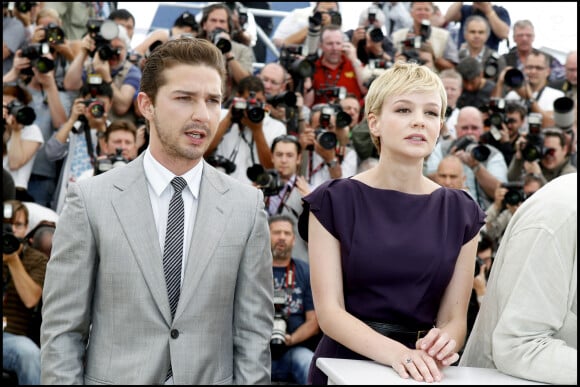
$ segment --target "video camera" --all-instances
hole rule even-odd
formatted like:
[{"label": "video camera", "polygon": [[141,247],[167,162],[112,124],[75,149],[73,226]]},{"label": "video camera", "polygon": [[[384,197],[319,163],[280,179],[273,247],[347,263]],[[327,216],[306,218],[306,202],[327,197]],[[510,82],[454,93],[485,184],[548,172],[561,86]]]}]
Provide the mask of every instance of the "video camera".
[{"label": "video camera", "polygon": [[278,171],[274,169],[270,169],[266,170],[261,164],[255,164],[249,167],[248,167],[246,172],[247,176],[251,181],[255,183],[258,188],[262,190],[264,196],[275,196],[283,189],[284,185],[280,178]]},{"label": "video camera", "polygon": [[15,118],[17,123],[21,124],[25,126],[31,125],[35,121],[36,117],[35,112],[33,108],[26,105],[15,99],[7,105],[8,113],[9,115],[13,115]]},{"label": "video camera", "polygon": [[105,61],[120,55],[120,49],[111,47],[111,41],[119,36],[119,26],[112,20],[89,19],[86,26],[89,34],[95,41],[96,49],[89,53],[90,57],[94,57],[95,53],[98,53],[100,58]]},{"label": "video camera", "polygon": [[123,157],[122,153],[123,149],[121,148],[116,148],[116,153],[109,156],[105,158],[99,158],[95,161],[94,172],[95,176],[99,174],[103,173],[117,167],[126,165],[130,161]]},{"label": "video camera", "polygon": [[218,27],[209,33],[209,39],[224,55],[232,50],[232,45],[230,40],[222,36],[222,33],[227,33],[226,30]]},{"label": "video camera", "polygon": [[477,143],[471,138],[467,136],[458,138],[452,145],[452,148],[455,147],[455,150],[463,150],[470,153],[474,159],[480,162],[485,162],[488,158],[491,152],[490,150],[486,145]]},{"label": "video camera", "polygon": [[50,45],[45,42],[43,43],[32,43],[22,48],[21,52],[21,56],[27,58],[31,61],[31,67],[23,70],[21,72],[27,75],[33,75],[32,66],[36,67],[38,71],[44,74],[54,70],[55,64],[53,60],[45,56],[46,55],[50,54]]},{"label": "video camera", "polygon": [[501,183],[501,187],[507,188],[508,190],[505,195],[503,201],[504,205],[506,204],[513,205],[517,205],[525,200],[525,194],[523,190],[523,182],[507,182],[505,183]]},{"label": "video camera", "polygon": [[232,102],[232,121],[239,125],[244,114],[246,111],[247,118],[251,121],[255,123],[259,123],[263,120],[265,116],[264,104],[255,98],[255,92],[250,92],[250,96],[247,100],[243,98],[235,97]]}]

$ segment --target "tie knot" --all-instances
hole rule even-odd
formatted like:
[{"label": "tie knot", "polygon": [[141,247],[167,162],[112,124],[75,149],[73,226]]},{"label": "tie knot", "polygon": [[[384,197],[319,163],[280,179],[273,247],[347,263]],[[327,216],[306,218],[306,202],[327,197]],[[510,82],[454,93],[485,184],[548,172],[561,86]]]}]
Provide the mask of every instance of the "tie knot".
[{"label": "tie knot", "polygon": [[172,179],[171,183],[176,193],[181,193],[181,192],[187,185],[187,183],[185,179],[179,176]]}]

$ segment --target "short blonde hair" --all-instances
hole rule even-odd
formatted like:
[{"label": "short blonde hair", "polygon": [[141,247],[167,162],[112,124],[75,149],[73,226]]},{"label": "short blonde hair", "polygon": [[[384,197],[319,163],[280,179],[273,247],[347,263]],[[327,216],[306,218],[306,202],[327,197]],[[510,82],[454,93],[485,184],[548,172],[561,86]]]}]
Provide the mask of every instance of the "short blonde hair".
[{"label": "short blonde hair", "polygon": [[[419,64],[399,61],[390,68],[384,72],[372,82],[365,99],[365,116],[367,120],[370,113],[380,116],[383,106],[385,100],[394,95],[400,95],[419,92],[438,92],[442,100],[440,115],[441,124],[443,123],[447,106],[447,95],[443,84],[440,78],[437,74],[427,67]],[[380,155],[380,139],[371,133],[371,138]]]}]

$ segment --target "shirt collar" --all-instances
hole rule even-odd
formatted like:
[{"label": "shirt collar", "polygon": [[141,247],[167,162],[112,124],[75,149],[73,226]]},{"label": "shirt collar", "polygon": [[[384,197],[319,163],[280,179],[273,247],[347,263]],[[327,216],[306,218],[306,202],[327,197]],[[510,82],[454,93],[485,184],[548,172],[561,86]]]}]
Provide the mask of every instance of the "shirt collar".
[{"label": "shirt collar", "polygon": [[[146,177],[157,196],[161,196],[162,192],[170,185],[172,179],[176,176],[155,159],[151,154],[149,148],[146,148],[144,156],[144,168]],[[199,195],[201,180],[203,169],[203,162],[202,160],[193,168],[181,176],[187,181],[187,187],[193,195],[195,199],[198,199]]]}]

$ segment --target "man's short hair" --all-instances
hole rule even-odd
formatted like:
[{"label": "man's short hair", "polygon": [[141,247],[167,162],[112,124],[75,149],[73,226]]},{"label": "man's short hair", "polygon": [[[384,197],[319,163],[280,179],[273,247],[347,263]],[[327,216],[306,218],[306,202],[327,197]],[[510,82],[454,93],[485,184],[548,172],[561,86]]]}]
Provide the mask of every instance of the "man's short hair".
[{"label": "man's short hair", "polygon": [[467,57],[460,61],[456,67],[456,69],[461,75],[464,80],[468,81],[472,80],[478,76],[480,76],[483,70],[480,62],[476,59],[472,57]]}]

